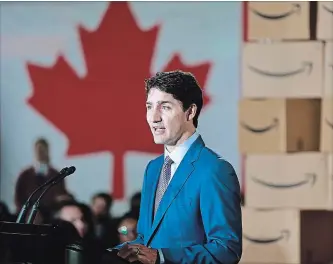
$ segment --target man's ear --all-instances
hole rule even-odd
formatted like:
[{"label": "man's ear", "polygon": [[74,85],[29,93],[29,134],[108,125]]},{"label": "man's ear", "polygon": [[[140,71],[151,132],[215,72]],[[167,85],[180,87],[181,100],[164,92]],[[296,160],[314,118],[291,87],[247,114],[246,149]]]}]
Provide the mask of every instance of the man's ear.
[{"label": "man's ear", "polygon": [[190,105],[189,109],[188,107],[186,118],[187,116],[187,121],[193,120],[196,114],[197,108],[198,107],[194,104],[193,104],[191,105]]}]

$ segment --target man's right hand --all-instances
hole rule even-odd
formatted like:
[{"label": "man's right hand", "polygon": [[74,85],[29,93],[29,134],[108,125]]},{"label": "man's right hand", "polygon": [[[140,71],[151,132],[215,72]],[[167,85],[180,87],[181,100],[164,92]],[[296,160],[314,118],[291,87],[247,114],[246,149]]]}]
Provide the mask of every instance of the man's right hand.
[{"label": "man's right hand", "polygon": [[155,249],[149,248],[144,246],[140,244],[126,244],[119,250],[118,254],[121,258],[125,259],[130,262],[139,262],[145,264],[153,264],[157,263],[158,257],[158,251]]}]

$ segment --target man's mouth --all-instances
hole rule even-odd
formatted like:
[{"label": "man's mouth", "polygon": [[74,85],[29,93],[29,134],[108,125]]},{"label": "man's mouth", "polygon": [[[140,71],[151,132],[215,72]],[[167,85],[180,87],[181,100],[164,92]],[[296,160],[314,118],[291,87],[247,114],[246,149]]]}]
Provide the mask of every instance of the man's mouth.
[{"label": "man's mouth", "polygon": [[154,134],[155,133],[163,133],[165,131],[165,127],[153,127]]}]

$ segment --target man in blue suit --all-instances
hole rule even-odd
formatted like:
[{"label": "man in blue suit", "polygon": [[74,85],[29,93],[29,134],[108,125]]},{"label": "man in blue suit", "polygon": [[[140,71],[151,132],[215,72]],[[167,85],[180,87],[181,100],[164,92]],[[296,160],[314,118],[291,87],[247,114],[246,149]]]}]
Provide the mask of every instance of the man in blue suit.
[{"label": "man in blue suit", "polygon": [[154,77],[145,81],[146,85],[146,117],[156,144],[164,144],[166,153],[149,162],[145,172],[143,185],[139,220],[137,229],[138,233],[137,239],[117,247],[119,256],[131,262],[138,261],[142,263],[211,263],[234,264],[239,262],[242,254],[242,229],[240,187],[237,176],[231,164],[220,157],[206,146],[203,140],[196,130],[198,123],[198,119],[203,103],[202,91],[193,75],[179,71],[157,73]]}]

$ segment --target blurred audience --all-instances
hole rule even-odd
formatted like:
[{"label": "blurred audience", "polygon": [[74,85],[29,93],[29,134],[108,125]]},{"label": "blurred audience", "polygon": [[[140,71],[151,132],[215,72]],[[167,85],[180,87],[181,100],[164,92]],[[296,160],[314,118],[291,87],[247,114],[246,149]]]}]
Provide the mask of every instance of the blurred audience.
[{"label": "blurred audience", "polygon": [[84,213],[82,209],[80,204],[74,201],[65,201],[60,203],[59,203],[57,207],[55,207],[54,212],[52,216],[53,219],[58,219],[66,221],[71,223],[76,229],[81,238],[83,238],[87,235],[88,231],[88,224],[85,218]]},{"label": "blurred audience", "polygon": [[72,224],[81,238],[81,243],[84,249],[85,259],[88,261],[85,263],[99,263],[104,249],[100,244],[96,242],[93,226],[93,221],[92,217],[93,215],[90,209],[87,205],[74,201],[63,201],[58,203],[56,207],[53,207],[53,212],[52,217],[53,221],[56,220],[62,220]]},{"label": "blurred audience", "polygon": [[112,207],[113,201],[112,196],[106,193],[97,193],[92,197],[91,206],[92,212],[94,216],[94,223],[95,227],[96,237],[103,248],[107,248],[112,247],[118,244],[119,242],[117,234],[117,229],[118,219],[113,218],[110,212]]},{"label": "blurred audience", "polygon": [[[43,184],[49,179],[57,175],[58,171],[52,167],[50,159],[49,149],[49,145],[46,139],[40,137],[35,143],[34,149],[35,159],[34,164],[22,171],[18,177],[16,184],[15,191],[15,195],[16,213],[18,213],[25,202],[33,191],[38,187]],[[54,201],[56,196],[67,193],[64,180],[60,182],[60,183],[52,187],[46,194],[41,201],[41,207],[48,208]],[[41,192],[38,192],[32,200],[33,203],[37,198]]]},{"label": "blurred audience", "polygon": [[[102,192],[96,194],[92,197],[90,206],[82,203],[78,202],[74,196],[66,190],[65,182],[61,181],[60,183],[52,187],[42,200],[40,209],[33,224],[40,224],[57,223],[57,221],[63,221],[73,227],[82,241],[81,241],[87,255],[88,263],[99,263],[99,258],[106,249],[113,247],[121,243],[135,239],[137,235],[137,223],[139,216],[141,197],[141,192],[135,193],[130,200],[130,209],[122,216],[118,218],[112,216],[113,197],[110,194]],[[0,202],[0,221],[6,221],[15,222],[18,213],[32,192],[49,179],[57,175],[58,171],[51,165],[49,150],[49,145],[46,139],[40,138],[35,143],[35,160],[33,164],[21,172],[16,183],[15,194],[15,200],[16,210],[15,214],[11,214],[7,207],[4,203]],[[41,192],[38,192],[35,197],[31,202],[34,202]]]},{"label": "blurred audience", "polygon": [[138,220],[139,219],[139,215],[141,199],[141,192],[137,192],[131,197],[130,204],[130,209],[124,216]]},{"label": "blurred audience", "polygon": [[122,243],[134,240],[136,238],[137,234],[137,219],[125,216],[124,216],[120,222],[118,227],[119,239],[120,243]]},{"label": "blurred audience", "polygon": [[56,195],[54,201],[55,203],[59,203],[65,201],[74,201],[75,199],[75,198],[72,194],[68,193],[64,193],[62,194]]}]

